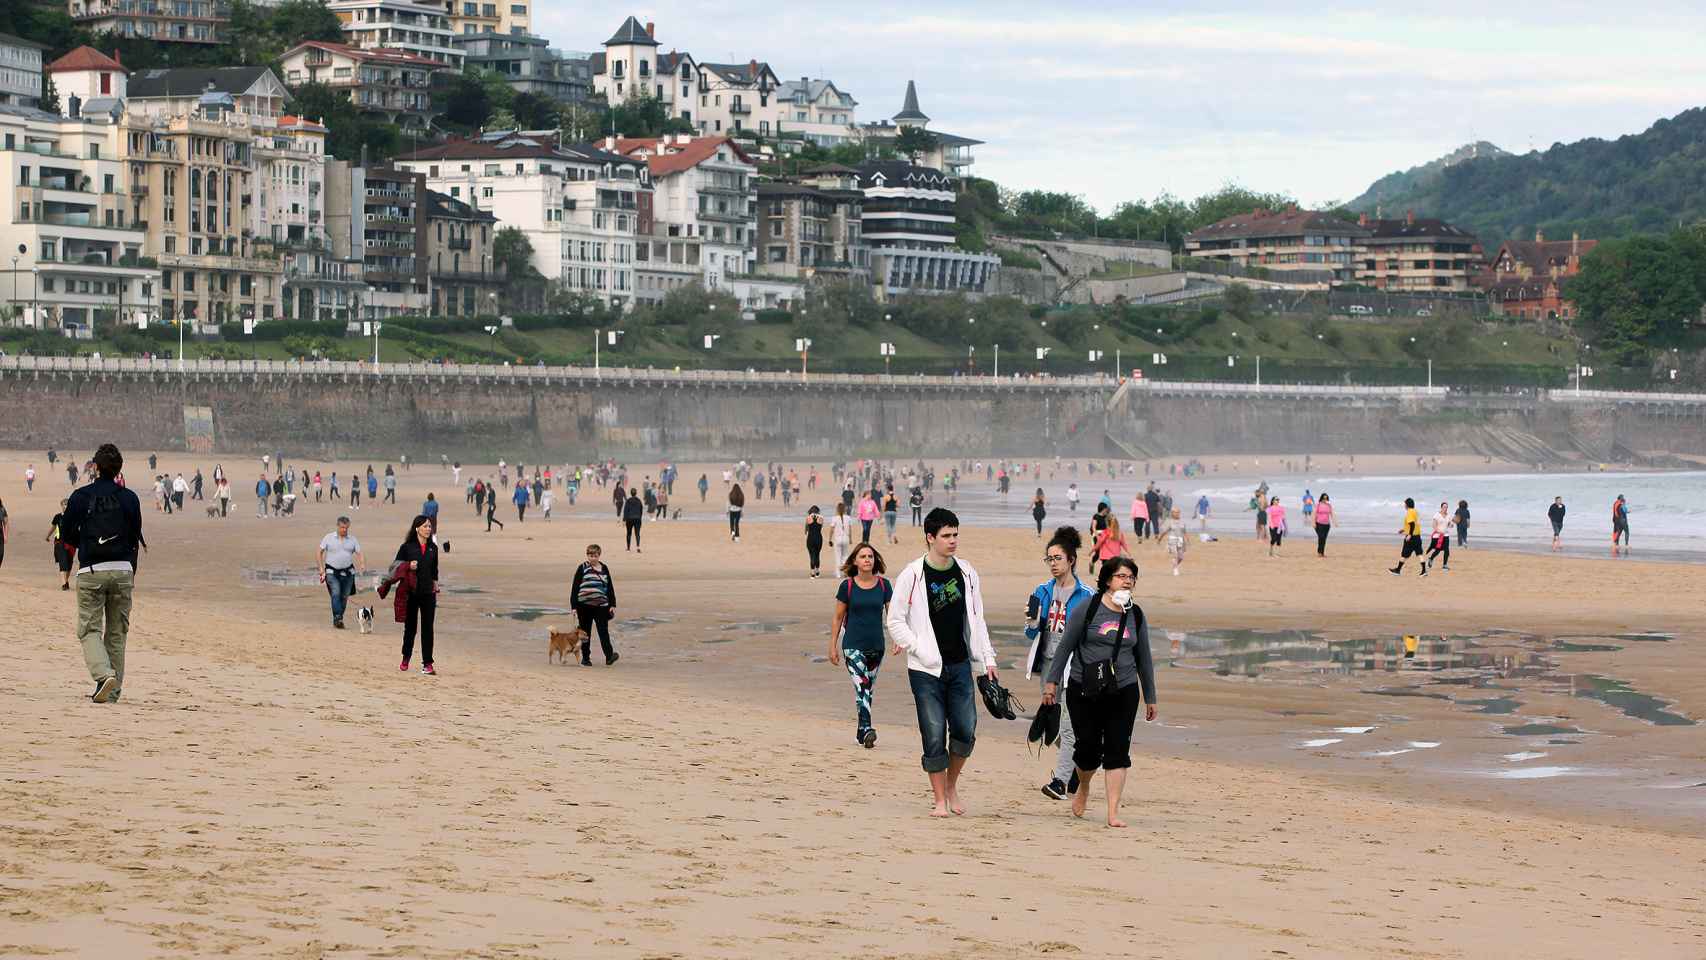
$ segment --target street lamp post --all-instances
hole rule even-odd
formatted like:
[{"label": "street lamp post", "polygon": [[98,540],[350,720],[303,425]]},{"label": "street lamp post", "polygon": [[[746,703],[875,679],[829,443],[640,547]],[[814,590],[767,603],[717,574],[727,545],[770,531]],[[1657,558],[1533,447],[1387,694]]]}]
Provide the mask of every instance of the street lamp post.
[{"label": "street lamp post", "polygon": [[807,365],[809,350],[813,342],[811,338],[795,338],[796,349],[801,353],[802,361],[802,383],[806,382],[808,373],[807,370]]},{"label": "street lamp post", "polygon": [[892,342],[884,342],[880,343],[880,352],[885,362],[885,376],[891,376],[890,369],[890,362],[895,352],[895,346]]},{"label": "street lamp post", "polygon": [[993,377],[999,379],[999,344],[994,344]]}]

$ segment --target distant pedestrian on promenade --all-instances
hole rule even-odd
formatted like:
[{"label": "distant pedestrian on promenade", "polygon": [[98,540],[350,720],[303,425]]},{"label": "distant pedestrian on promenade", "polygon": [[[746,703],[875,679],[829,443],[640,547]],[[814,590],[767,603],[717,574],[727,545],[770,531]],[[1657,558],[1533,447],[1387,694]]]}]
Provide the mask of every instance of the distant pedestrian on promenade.
[{"label": "distant pedestrian on promenade", "polygon": [[731,541],[739,543],[740,539],[740,522],[745,503],[745,496],[740,483],[736,482],[729,489],[727,504]]},{"label": "distant pedestrian on promenade", "polygon": [[224,518],[228,515],[231,497],[230,483],[226,478],[220,478],[215,485],[215,496],[219,503],[220,518]]},{"label": "distant pedestrian on promenade", "polygon": [[913,527],[918,527],[922,525],[923,506],[925,497],[923,488],[915,484],[911,488],[909,494],[909,505],[911,509],[911,519]]},{"label": "distant pedestrian on promenade", "polygon": [[8,538],[9,530],[9,518],[2,499],[0,501],[0,566],[3,566],[6,542]]},{"label": "distant pedestrian on promenade", "polygon": [[33,492],[33,486],[36,476],[36,471],[32,462],[27,467],[24,475],[26,482],[26,493]]},{"label": "distant pedestrian on promenade", "polygon": [[1100,564],[1120,557],[1131,557],[1129,545],[1121,531],[1116,518],[1109,516],[1105,527],[1094,536],[1093,559]]},{"label": "distant pedestrian on promenade", "polygon": [[639,550],[642,525],[645,513],[644,506],[636,488],[630,488],[628,496],[625,501],[622,517],[625,529],[626,550],[632,551]]},{"label": "distant pedestrian on promenade", "polygon": [[1081,498],[1080,491],[1075,481],[1069,484],[1065,495],[1069,505],[1069,513],[1075,514]]},{"label": "distant pedestrian on promenade", "polygon": [[115,445],[106,442],[94,453],[95,474],[90,482],[70,495],[60,524],[63,541],[76,545],[78,631],[87,667],[96,688],[90,698],[97,703],[115,702],[121,693],[125,672],[125,656],[139,548],[142,542],[142,515],[136,494],[115,482],[122,472],[123,457]]},{"label": "distant pedestrian on promenade", "polygon": [[384,502],[395,505],[396,479],[395,471],[392,466],[388,464],[385,471],[384,483],[385,493]]},{"label": "distant pedestrian on promenade", "polygon": [[1314,514],[1314,527],[1318,539],[1317,552],[1318,558],[1324,557],[1325,546],[1330,533],[1334,515],[1334,510],[1328,493],[1323,492],[1316,502]]},{"label": "distant pedestrian on promenade", "polygon": [[1557,496],[1548,510],[1548,516],[1552,529],[1552,543],[1551,548],[1553,552],[1560,552],[1562,548],[1561,535],[1567,511],[1562,496]]},{"label": "distant pedestrian on promenade", "polygon": [[429,492],[421,508],[421,515],[426,516],[432,524],[435,539],[440,508],[440,504],[436,500],[433,492]]},{"label": "distant pedestrian on promenade", "polygon": [[871,713],[875,679],[884,657],[884,622],[894,589],[884,576],[885,566],[880,553],[868,543],[861,543],[839,573],[844,578],[837,590],[829,638],[829,659],[834,666],[844,663],[853,683],[856,712],[856,741],[868,749],[873,748],[877,738]]},{"label": "distant pedestrian on promenade", "polygon": [[1249,508],[1255,512],[1256,522],[1256,538],[1259,542],[1269,538],[1266,505],[1265,488],[1258,488],[1250,502]]},{"label": "distant pedestrian on promenade", "polygon": [[702,473],[696,484],[698,490],[700,494],[702,503],[706,502],[707,495],[709,487],[709,483],[707,475]]},{"label": "distant pedestrian on promenade", "polygon": [[805,523],[806,548],[810,564],[811,578],[815,579],[820,576],[820,557],[823,546],[823,520],[819,507],[813,504],[808,510]]}]

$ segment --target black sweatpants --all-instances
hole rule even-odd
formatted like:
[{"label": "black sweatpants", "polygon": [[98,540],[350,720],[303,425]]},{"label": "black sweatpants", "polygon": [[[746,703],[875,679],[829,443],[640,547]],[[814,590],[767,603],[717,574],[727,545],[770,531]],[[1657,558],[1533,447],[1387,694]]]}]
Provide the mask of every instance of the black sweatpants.
[{"label": "black sweatpants", "polygon": [[641,536],[642,520],[638,519],[629,519],[624,521],[625,527],[626,546],[629,548],[639,546]]},{"label": "black sweatpants", "polygon": [[819,572],[820,568],[820,557],[823,544],[821,538],[807,540],[806,547],[810,562],[810,568],[813,573]]},{"label": "black sweatpants", "polygon": [[402,647],[402,658],[409,661],[413,652],[418,624],[422,663],[428,665],[433,663],[434,626],[436,611],[436,598],[429,594],[423,599],[411,592],[406,609]]},{"label": "black sweatpants", "polygon": [[1126,769],[1130,767],[1130,744],[1141,699],[1141,683],[1135,682],[1110,695],[1092,698],[1081,693],[1076,684],[1067,686],[1066,704],[1076,740],[1073,753],[1074,765],[1082,771]]},{"label": "black sweatpants", "polygon": [[597,630],[602,648],[607,660],[615,654],[609,635],[609,624],[611,616],[607,609],[602,611],[583,606],[576,609],[578,626],[585,637],[580,648],[583,659],[590,655],[590,645],[593,629]]},{"label": "black sweatpants", "polygon": [[1431,564],[1435,557],[1443,555],[1442,565],[1449,568],[1450,540],[1449,534],[1443,534],[1433,539],[1431,549],[1426,558],[1426,563]]},{"label": "black sweatpants", "polygon": [[1318,539],[1318,555],[1324,556],[1325,547],[1331,528],[1329,524],[1316,523],[1315,528]]}]

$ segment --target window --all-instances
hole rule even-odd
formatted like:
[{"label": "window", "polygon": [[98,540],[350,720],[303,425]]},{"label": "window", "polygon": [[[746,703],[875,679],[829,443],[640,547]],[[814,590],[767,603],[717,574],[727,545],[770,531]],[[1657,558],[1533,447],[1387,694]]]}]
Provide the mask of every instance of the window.
[{"label": "window", "polygon": [[510,8],[511,15],[527,15],[527,8],[525,4],[512,4]]},{"label": "window", "polygon": [[493,198],[494,188],[488,186],[482,188],[482,198],[488,199]]},{"label": "window", "polygon": [[103,71],[100,75],[100,91],[102,95],[111,95],[111,74]]},{"label": "window", "polygon": [[436,164],[429,166],[429,177],[436,178],[439,176],[439,168]]},{"label": "window", "polygon": [[190,271],[184,271],[183,278],[182,290],[186,292],[193,292],[196,288],[196,276],[194,272]]},{"label": "window", "polygon": [[779,220],[773,220],[771,223],[771,234],[772,238],[779,238],[783,237],[783,223]]}]

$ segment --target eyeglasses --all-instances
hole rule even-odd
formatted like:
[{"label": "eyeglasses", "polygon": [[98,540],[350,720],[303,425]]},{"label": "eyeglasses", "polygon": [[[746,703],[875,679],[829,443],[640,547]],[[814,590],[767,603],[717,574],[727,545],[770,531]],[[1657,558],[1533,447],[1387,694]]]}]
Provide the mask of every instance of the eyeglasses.
[{"label": "eyeglasses", "polygon": [[1067,558],[1064,554],[1048,554],[1043,558],[1046,563],[1061,562],[1065,562]]},{"label": "eyeglasses", "polygon": [[1136,577],[1132,574],[1128,572],[1121,572],[1113,575],[1109,581],[1122,581],[1135,582]]}]

